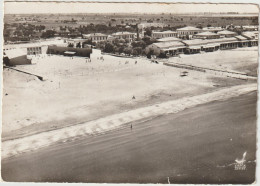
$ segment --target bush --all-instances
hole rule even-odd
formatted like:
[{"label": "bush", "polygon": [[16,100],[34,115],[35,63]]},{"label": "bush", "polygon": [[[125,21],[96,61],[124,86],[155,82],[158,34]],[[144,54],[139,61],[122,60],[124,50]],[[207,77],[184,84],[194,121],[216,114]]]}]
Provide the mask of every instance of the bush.
[{"label": "bush", "polygon": [[110,53],[114,52],[114,45],[110,43],[106,43],[105,45],[104,52]]}]

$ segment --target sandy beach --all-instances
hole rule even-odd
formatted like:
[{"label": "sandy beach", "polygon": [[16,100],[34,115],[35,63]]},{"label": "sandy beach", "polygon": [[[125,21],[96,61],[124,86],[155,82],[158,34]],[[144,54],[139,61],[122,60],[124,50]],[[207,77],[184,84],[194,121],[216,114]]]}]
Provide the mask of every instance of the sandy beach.
[{"label": "sandy beach", "polygon": [[[36,133],[61,128],[79,123],[93,120],[117,113],[170,100],[178,99],[187,96],[197,95],[209,92],[225,87],[252,82],[231,78],[226,78],[189,70],[189,75],[185,77],[179,76],[184,69],[179,69],[168,67],[162,64],[155,64],[146,59],[130,59],[104,55],[104,61],[98,59],[102,54],[94,54],[91,59],[91,63],[84,58],[77,57],[49,56],[46,55],[34,57],[35,64],[31,65],[21,65],[14,68],[42,76],[45,81],[41,81],[35,77],[24,74],[8,69],[4,69],[4,74],[3,105],[3,137],[14,138],[24,131],[31,133]],[[257,53],[253,47],[252,49],[241,52],[239,57],[240,63],[245,66],[255,65],[257,62],[252,61]],[[184,62],[191,57],[194,59],[194,63],[207,56],[214,58],[222,53],[237,54],[235,50],[197,55],[193,55],[177,59]],[[227,58],[223,58],[223,64],[231,60]],[[175,58],[168,60],[175,60]]]}]

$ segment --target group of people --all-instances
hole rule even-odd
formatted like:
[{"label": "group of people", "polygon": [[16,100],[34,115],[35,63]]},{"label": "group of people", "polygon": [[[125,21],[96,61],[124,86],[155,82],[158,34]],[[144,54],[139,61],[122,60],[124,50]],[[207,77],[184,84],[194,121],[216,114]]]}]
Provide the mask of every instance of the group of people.
[{"label": "group of people", "polygon": [[86,62],[90,62],[91,64],[91,60],[92,59],[88,58],[87,57]]}]

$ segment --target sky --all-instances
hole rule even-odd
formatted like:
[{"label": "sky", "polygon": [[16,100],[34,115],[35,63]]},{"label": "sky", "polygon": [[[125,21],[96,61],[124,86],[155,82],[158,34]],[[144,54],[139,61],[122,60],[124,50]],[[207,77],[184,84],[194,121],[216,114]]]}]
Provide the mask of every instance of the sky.
[{"label": "sky", "polygon": [[61,1],[63,2],[4,2],[4,14],[25,14],[48,13],[173,13],[171,14],[180,13],[190,13],[211,12],[215,13],[222,12],[228,12],[251,13],[259,13],[258,6],[253,4],[190,4],[180,4],[158,3],[105,3],[77,2],[67,2]]}]

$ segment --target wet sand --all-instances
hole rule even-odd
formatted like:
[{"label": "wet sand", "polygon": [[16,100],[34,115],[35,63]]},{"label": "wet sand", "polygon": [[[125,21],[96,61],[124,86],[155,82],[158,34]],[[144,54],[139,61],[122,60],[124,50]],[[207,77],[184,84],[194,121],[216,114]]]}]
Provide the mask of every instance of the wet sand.
[{"label": "wet sand", "polygon": [[[58,144],[38,150],[34,152],[22,154],[16,157],[2,161],[2,177],[5,181],[64,182],[78,182],[99,183],[103,182],[116,183],[168,183],[167,178],[168,176],[171,183],[252,183],[255,179],[256,127],[256,92],[223,101],[219,101],[213,102],[185,110],[176,114],[171,114],[162,116],[140,123],[132,123],[133,129],[129,127],[102,135],[84,138],[76,141]],[[233,164],[236,158],[242,158],[242,154],[247,151],[246,162],[246,170],[242,171],[236,171]]]}]

